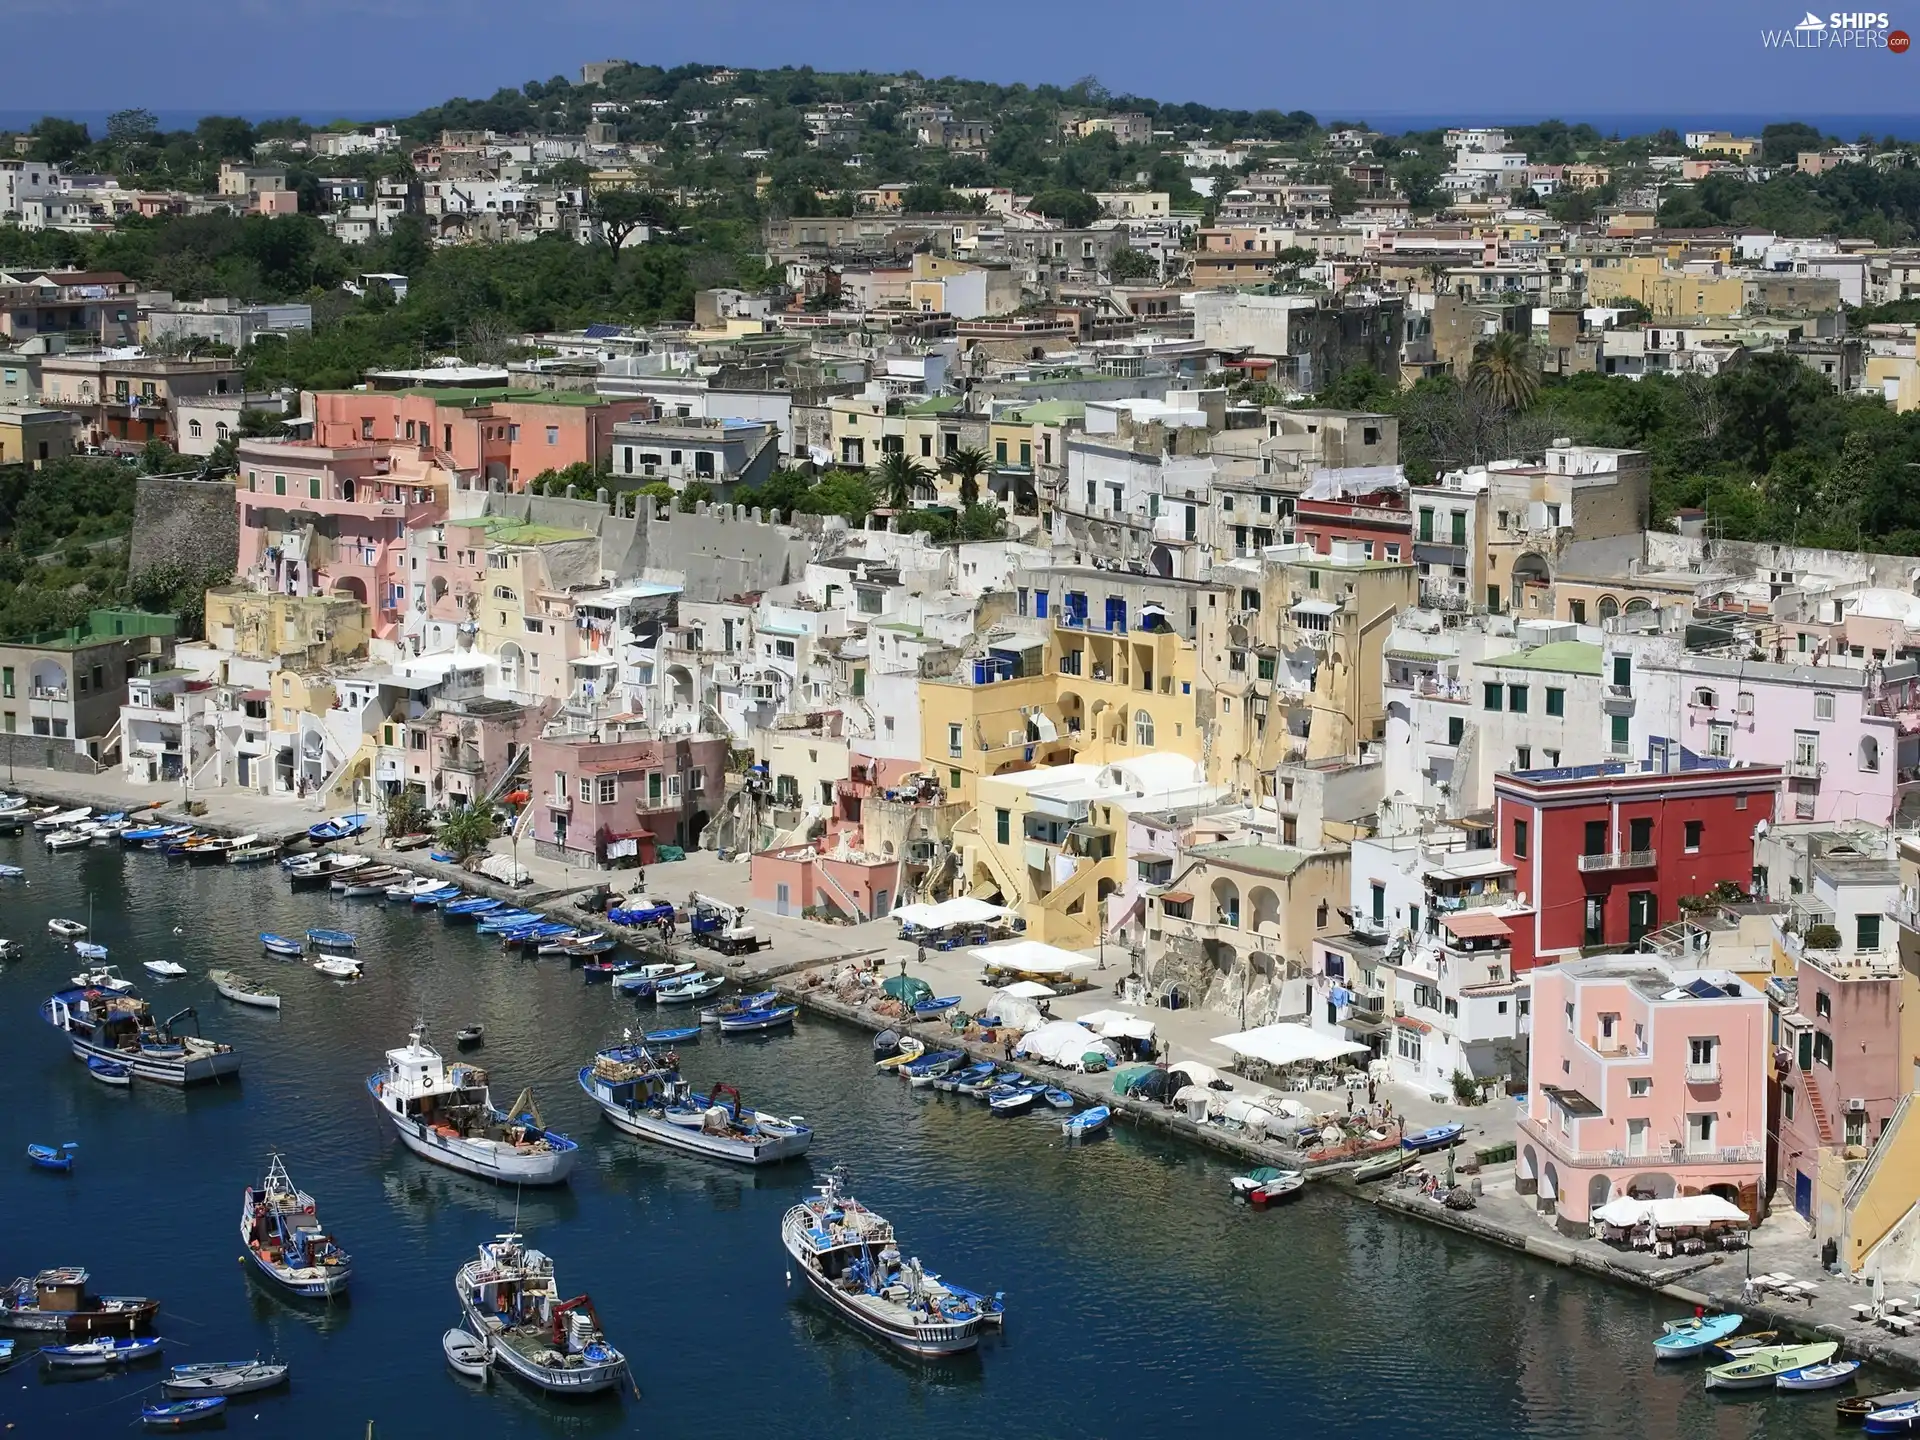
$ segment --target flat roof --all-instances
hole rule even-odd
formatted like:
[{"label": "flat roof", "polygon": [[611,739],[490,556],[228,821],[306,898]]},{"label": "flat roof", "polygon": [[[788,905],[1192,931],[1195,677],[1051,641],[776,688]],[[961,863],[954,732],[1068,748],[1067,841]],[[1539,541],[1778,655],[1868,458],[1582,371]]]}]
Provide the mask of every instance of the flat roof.
[{"label": "flat roof", "polygon": [[1189,855],[1283,878],[1289,877],[1311,858],[1315,852],[1270,844],[1226,842],[1190,848]]},{"label": "flat roof", "polygon": [[1500,656],[1488,657],[1479,662],[1482,666],[1559,672],[1596,676],[1602,673],[1603,653],[1600,645],[1574,641],[1555,642]]}]

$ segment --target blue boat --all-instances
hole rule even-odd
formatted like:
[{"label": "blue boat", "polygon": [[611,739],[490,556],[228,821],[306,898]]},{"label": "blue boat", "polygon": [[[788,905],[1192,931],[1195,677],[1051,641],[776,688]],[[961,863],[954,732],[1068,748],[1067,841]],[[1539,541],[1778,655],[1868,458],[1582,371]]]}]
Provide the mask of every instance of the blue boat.
[{"label": "blue boat", "polygon": [[328,929],[311,929],[306,932],[306,938],[316,949],[334,951],[350,951],[356,948],[356,936],[350,932]]},{"label": "blue boat", "polygon": [[228,1400],[223,1395],[143,1405],[141,1411],[141,1423],[153,1428],[179,1428],[198,1424],[220,1417],[225,1409]]},{"label": "blue boat", "polygon": [[310,840],[318,845],[352,837],[367,829],[369,821],[364,813],[353,813],[328,819],[309,827],[307,832]]},{"label": "blue boat", "polygon": [[96,1056],[88,1057],[87,1064],[90,1075],[101,1083],[117,1087],[130,1087],[133,1068],[124,1062],[111,1060]]},{"label": "blue boat", "polygon": [[484,917],[476,927],[477,934],[501,934],[515,930],[541,919],[536,913],[522,910],[494,912]]},{"label": "blue boat", "polygon": [[633,907],[617,907],[607,911],[607,919],[613,923],[628,926],[644,926],[657,925],[675,918],[674,908],[669,902]]},{"label": "blue boat", "polygon": [[1400,1143],[1403,1150],[1419,1153],[1446,1147],[1458,1142],[1465,1128],[1459,1121],[1418,1131],[1409,1131],[1404,1134]]},{"label": "blue boat", "polygon": [[613,980],[624,980],[631,974],[639,984],[622,985],[623,992],[631,994],[649,994],[653,992],[653,982],[643,975],[638,974],[638,962],[630,957],[613,958],[589,962],[581,967],[583,982],[591,983]]},{"label": "blue boat", "polygon": [[701,1033],[701,1026],[695,1025],[660,1030],[651,1032],[644,1032],[644,1040],[649,1044],[680,1044],[699,1040]]},{"label": "blue boat", "polygon": [[87,960],[104,961],[108,956],[108,947],[87,941],[75,941],[72,948],[76,955]]},{"label": "blue boat", "polygon": [[1865,1433],[1872,1435],[1905,1434],[1920,1432],[1920,1401],[1911,1401],[1884,1409],[1870,1412],[1862,1423],[1862,1428]]},{"label": "blue boat", "polygon": [[934,1082],[934,1089],[944,1092],[954,1092],[964,1085],[970,1085],[989,1078],[998,1068],[993,1061],[982,1061],[961,1069],[952,1071]]},{"label": "blue boat", "polygon": [[4,1368],[13,1357],[15,1342],[10,1339],[0,1339],[0,1368]]},{"label": "blue boat", "polygon": [[67,1142],[58,1148],[37,1144],[28,1144],[26,1153],[31,1163],[39,1168],[63,1172],[72,1170],[77,1142]]},{"label": "blue boat", "polygon": [[[614,988],[623,994],[636,999],[653,998],[657,982],[654,978],[643,973],[629,962],[625,967],[615,962],[603,962],[612,967],[603,973],[611,975]],[[601,962],[592,962],[587,966],[583,966],[583,973]]]},{"label": "blue boat", "polygon": [[1653,1344],[1656,1360],[1688,1358],[1706,1351],[1738,1330],[1744,1319],[1743,1314],[1715,1314],[1666,1323]]},{"label": "blue boat", "polygon": [[1043,1097],[1048,1105],[1056,1109],[1072,1109],[1077,1102],[1076,1097],[1069,1092],[1061,1089],[1049,1087],[1043,1091]]},{"label": "blue boat", "polygon": [[918,1079],[924,1084],[946,1074],[967,1058],[963,1050],[944,1050],[924,1054],[898,1067],[898,1073],[911,1081]]},{"label": "blue boat", "polygon": [[442,908],[466,898],[461,890],[456,885],[448,884],[436,889],[414,894],[411,898],[411,903],[415,906],[427,908]]},{"label": "blue boat", "polygon": [[505,902],[490,897],[474,896],[448,902],[441,907],[443,915],[449,918],[460,918],[479,915],[501,909]]},{"label": "blue boat", "polygon": [[699,1016],[702,1023],[718,1025],[727,1017],[767,1008],[779,1004],[779,991],[770,989],[751,995],[735,997],[730,1001],[701,1009]]},{"label": "blue boat", "polygon": [[914,1003],[912,1007],[914,1015],[919,1018],[927,1018],[943,1014],[957,1007],[961,1002],[961,997],[957,996],[934,997]]},{"label": "blue boat", "polygon": [[721,1033],[745,1033],[762,1032],[791,1026],[798,1009],[797,1005],[787,1004],[753,1008],[722,1016],[718,1022]]},{"label": "blue boat", "polygon": [[145,827],[131,828],[122,832],[120,837],[124,847],[132,848],[151,840],[155,840],[168,836],[173,828],[169,826],[147,826]]},{"label": "blue boat", "polygon": [[304,958],[305,946],[301,941],[271,932],[261,932],[260,939],[267,952],[284,957],[293,958]]},{"label": "blue boat", "polygon": [[990,1109],[996,1115],[1011,1115],[1024,1113],[1035,1104],[1046,1087],[1040,1081],[1025,1080],[999,1087],[988,1094]]},{"label": "blue boat", "polygon": [[1060,1121],[1063,1134],[1069,1138],[1084,1138],[1100,1131],[1107,1125],[1110,1118],[1110,1108],[1105,1105],[1096,1105]]},{"label": "blue boat", "polygon": [[0,878],[19,878],[25,874],[23,867],[12,865],[0,865]]},{"label": "blue boat", "polygon": [[133,1363],[157,1355],[163,1343],[159,1337],[115,1337],[101,1336],[67,1345],[40,1347],[40,1356],[47,1365],[58,1368],[83,1369],[101,1369]]}]

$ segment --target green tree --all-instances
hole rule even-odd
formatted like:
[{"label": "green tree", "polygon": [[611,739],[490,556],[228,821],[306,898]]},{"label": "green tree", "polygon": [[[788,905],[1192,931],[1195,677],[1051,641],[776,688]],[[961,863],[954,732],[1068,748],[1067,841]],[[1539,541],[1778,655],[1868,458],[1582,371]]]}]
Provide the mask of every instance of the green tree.
[{"label": "green tree", "polygon": [[1111,273],[1114,281],[1154,278],[1158,273],[1158,268],[1150,256],[1129,246],[1123,246],[1114,251],[1111,263]]},{"label": "green tree", "polygon": [[35,123],[29,132],[32,142],[29,154],[33,159],[52,164],[66,164],[76,159],[91,147],[92,141],[87,125],[63,118],[48,116]]},{"label": "green tree", "polygon": [[183,463],[180,457],[165,440],[156,438],[147,441],[142,449],[140,463],[142,471],[150,475],[172,473],[182,468]]},{"label": "green tree", "polygon": [[931,479],[929,470],[917,460],[909,457],[902,451],[892,451],[883,456],[876,473],[878,483],[890,509],[901,511],[911,508]]},{"label": "green tree", "polygon": [[158,123],[153,113],[143,108],[129,108],[110,113],[106,123],[106,143],[110,147],[121,152],[150,142],[158,137]]},{"label": "green tree", "polygon": [[991,467],[991,461],[986,451],[978,447],[963,447],[946,456],[942,462],[942,468],[955,478],[961,507],[964,511],[979,502],[979,477]]},{"label": "green tree", "polygon": [[969,541],[997,540],[1004,537],[1006,529],[1004,516],[996,506],[982,504],[967,505],[960,518],[959,535],[962,540]]},{"label": "green tree", "polygon": [[1056,188],[1042,191],[1034,196],[1029,205],[1032,212],[1057,220],[1069,228],[1079,229],[1091,225],[1101,214],[1100,204],[1089,194],[1074,189]]},{"label": "green tree", "polygon": [[455,856],[457,861],[464,861],[473,854],[485,850],[496,833],[492,812],[482,807],[461,807],[454,809],[443,818],[436,832],[436,840],[441,847]]},{"label": "green tree", "polygon": [[875,498],[872,484],[864,474],[835,470],[824,476],[807,491],[796,508],[801,513],[842,515],[851,525],[862,526],[875,507]]},{"label": "green tree", "polygon": [[1469,384],[1488,396],[1500,409],[1511,412],[1525,410],[1532,402],[1539,389],[1539,373],[1527,340],[1515,332],[1505,330],[1475,346],[1469,373]]},{"label": "green tree", "polygon": [[1875,484],[1876,456],[1874,443],[1864,429],[1849,431],[1830,472],[1824,495],[1828,522],[1850,537],[1852,545],[1859,546],[1866,512]]},{"label": "green tree", "polygon": [[404,786],[387,798],[384,813],[384,832],[391,837],[423,833],[430,822],[430,810],[421,791],[412,786]]},{"label": "green tree", "polygon": [[257,137],[253,125],[243,118],[210,115],[200,119],[195,128],[195,137],[203,153],[212,160],[249,160],[252,156]]},{"label": "green tree", "polygon": [[597,225],[600,234],[617,262],[621,250],[629,238],[640,228],[660,225],[666,207],[661,199],[646,192],[624,188],[609,188],[594,191],[589,202],[589,213]]}]

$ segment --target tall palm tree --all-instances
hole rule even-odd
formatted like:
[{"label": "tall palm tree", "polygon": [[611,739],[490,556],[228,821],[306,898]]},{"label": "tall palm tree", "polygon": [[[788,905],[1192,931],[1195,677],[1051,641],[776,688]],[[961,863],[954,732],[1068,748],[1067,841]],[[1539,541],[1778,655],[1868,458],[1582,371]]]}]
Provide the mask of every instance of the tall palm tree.
[{"label": "tall palm tree", "polygon": [[1502,410],[1522,411],[1531,404],[1539,389],[1539,374],[1527,340],[1514,332],[1505,330],[1475,346],[1469,374],[1469,384],[1481,390]]},{"label": "tall palm tree", "polygon": [[956,478],[960,503],[963,510],[978,504],[980,492],[979,476],[989,468],[991,462],[986,452],[978,447],[963,447],[947,455],[943,461],[942,469]]},{"label": "tall palm tree", "polygon": [[879,486],[886,497],[889,508],[899,512],[911,508],[921,489],[930,483],[931,472],[917,460],[909,458],[904,452],[892,451],[883,456],[877,471]]}]

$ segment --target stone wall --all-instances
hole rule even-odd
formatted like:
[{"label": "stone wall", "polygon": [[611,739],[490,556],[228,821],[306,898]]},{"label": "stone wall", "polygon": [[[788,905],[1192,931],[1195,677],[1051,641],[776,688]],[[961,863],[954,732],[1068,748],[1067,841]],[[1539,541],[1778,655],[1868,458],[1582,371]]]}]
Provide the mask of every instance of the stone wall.
[{"label": "stone wall", "polygon": [[129,573],[135,576],[157,565],[176,563],[189,570],[232,572],[238,562],[238,509],[231,477],[208,481],[189,477],[148,477],[138,480],[135,517],[129,553]]},{"label": "stone wall", "polygon": [[[0,734],[0,765],[4,765],[10,776],[14,768],[52,770],[81,775],[92,775],[100,773],[110,767],[74,749],[74,741],[29,734]],[[13,785],[8,781],[7,788],[11,790]]]}]

